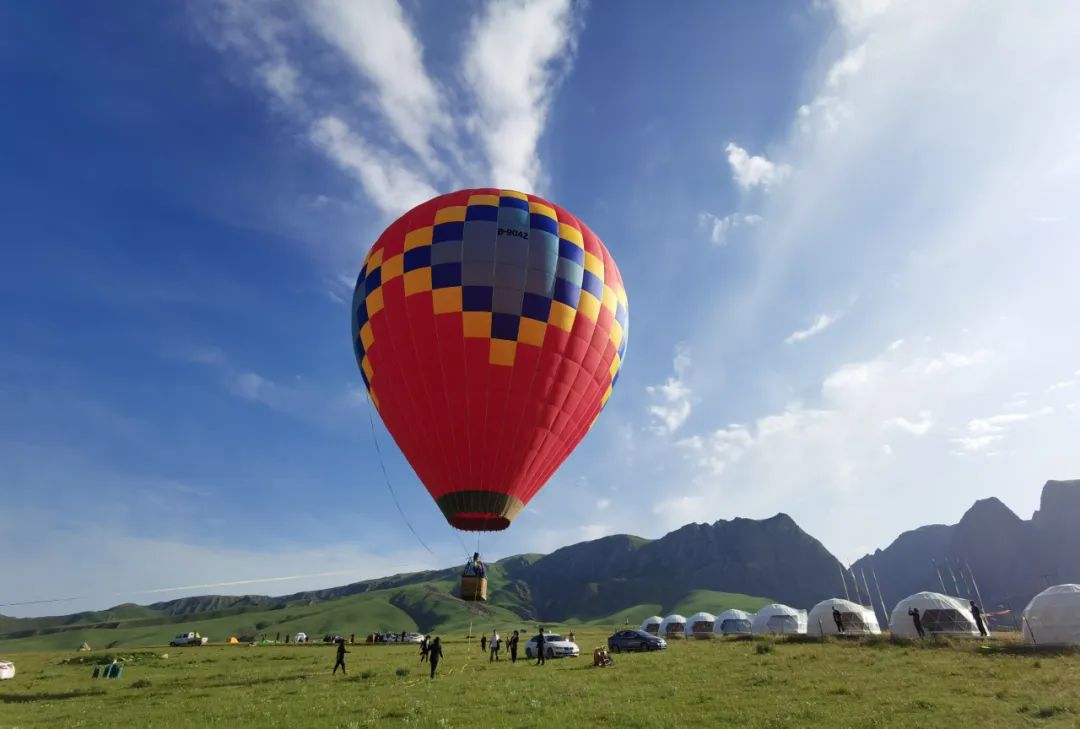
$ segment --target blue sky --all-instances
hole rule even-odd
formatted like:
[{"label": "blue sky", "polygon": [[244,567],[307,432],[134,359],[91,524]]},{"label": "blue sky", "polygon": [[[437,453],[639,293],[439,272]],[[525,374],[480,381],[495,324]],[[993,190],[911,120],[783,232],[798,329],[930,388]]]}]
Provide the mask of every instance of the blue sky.
[{"label": "blue sky", "polygon": [[[12,4],[0,10],[0,79],[10,102],[0,114],[0,236],[5,264],[0,272],[0,530],[19,555],[0,562],[1,603],[76,596],[65,611],[203,592],[282,592],[461,561],[463,548],[380,426],[378,435],[398,497],[433,554],[421,547],[398,516],[381,476],[349,337],[348,291],[367,247],[396,215],[432,194],[468,186],[516,186],[549,197],[589,222],[620,264],[631,302],[631,339],[620,383],[596,428],[508,532],[480,537],[480,547],[493,559],[624,531],[655,538],[686,522],[787,512],[846,562],[925,522],[956,520],[976,497],[997,496],[1027,518],[1045,480],[1080,474],[1080,343],[1075,314],[1076,200],[1080,191],[1080,66],[1073,43],[1080,21],[1068,3],[849,0],[761,3],[392,2],[206,0],[169,6],[102,3],[91,13],[69,3]],[[41,614],[62,608],[48,604],[2,608],[6,614]],[[306,575],[298,579],[237,585],[220,583]]]}]

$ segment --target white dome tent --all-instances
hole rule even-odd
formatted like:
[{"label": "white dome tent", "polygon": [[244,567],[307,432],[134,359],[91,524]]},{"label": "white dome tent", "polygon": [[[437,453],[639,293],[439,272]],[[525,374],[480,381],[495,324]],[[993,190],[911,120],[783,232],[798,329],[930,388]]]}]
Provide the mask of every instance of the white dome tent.
[{"label": "white dome tent", "polygon": [[714,623],[714,633],[718,635],[743,635],[751,633],[752,619],[752,615],[744,611],[735,609],[729,609],[720,614],[716,619]]},{"label": "white dome tent", "polygon": [[805,610],[798,610],[782,604],[770,604],[760,609],[752,618],[751,631],[755,634],[805,634],[807,630],[807,614]]},{"label": "white dome tent", "polygon": [[663,621],[662,616],[652,616],[645,619],[641,626],[641,630],[642,630],[651,634],[657,634]]},{"label": "white dome tent", "polygon": [[839,611],[845,634],[857,635],[880,634],[881,630],[874,610],[845,599],[831,598],[818,603],[811,610],[808,617],[808,634],[822,636],[840,634],[832,612],[834,608]]},{"label": "white dome tent", "polygon": [[1037,595],[1030,601],[1023,613],[1023,635],[1025,643],[1041,645],[1080,645],[1080,584],[1063,584],[1048,588]]},{"label": "white dome tent", "polygon": [[700,639],[711,639],[713,635],[716,620],[716,616],[710,613],[704,612],[699,612],[690,617],[687,621],[687,626],[686,630],[688,637],[692,637]]},{"label": "white dome tent", "polygon": [[919,636],[909,612],[913,608],[919,611],[922,627],[927,635],[976,636],[980,634],[966,601],[954,597],[932,592],[919,592],[900,601],[892,612],[889,628],[891,634],[898,637],[915,638]]},{"label": "white dome tent", "polygon": [[0,660],[0,680],[9,680],[15,678],[15,667],[14,663],[2,660]]},{"label": "white dome tent", "polygon": [[662,637],[669,638],[680,638],[685,637],[687,619],[681,615],[673,614],[664,618],[659,628],[659,633]]}]

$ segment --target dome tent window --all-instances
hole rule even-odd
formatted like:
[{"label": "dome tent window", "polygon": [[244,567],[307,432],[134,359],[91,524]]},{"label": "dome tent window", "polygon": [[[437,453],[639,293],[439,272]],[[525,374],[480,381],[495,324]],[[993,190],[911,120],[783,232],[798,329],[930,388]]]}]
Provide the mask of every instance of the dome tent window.
[{"label": "dome tent window", "polygon": [[718,616],[714,625],[714,632],[721,635],[731,635],[750,634],[752,630],[751,620],[752,618],[751,614],[735,609],[730,609],[725,611]]},{"label": "dome tent window", "polygon": [[662,616],[651,616],[642,622],[641,629],[644,631],[654,635],[658,634],[661,625],[663,621]]}]

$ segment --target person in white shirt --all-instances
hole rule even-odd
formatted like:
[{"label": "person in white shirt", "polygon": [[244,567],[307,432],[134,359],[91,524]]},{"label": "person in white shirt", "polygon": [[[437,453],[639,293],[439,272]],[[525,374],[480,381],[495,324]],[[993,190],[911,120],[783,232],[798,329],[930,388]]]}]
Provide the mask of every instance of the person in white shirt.
[{"label": "person in white shirt", "polygon": [[489,662],[499,660],[499,653],[501,641],[500,637],[496,630],[494,631],[490,640],[490,651]]}]

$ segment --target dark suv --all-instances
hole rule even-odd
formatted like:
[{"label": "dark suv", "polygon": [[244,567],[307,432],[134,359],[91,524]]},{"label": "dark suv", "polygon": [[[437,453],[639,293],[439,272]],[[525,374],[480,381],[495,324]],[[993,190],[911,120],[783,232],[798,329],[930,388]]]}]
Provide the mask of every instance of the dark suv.
[{"label": "dark suv", "polygon": [[635,651],[649,651],[667,649],[667,642],[662,638],[642,630],[629,629],[617,632],[608,638],[608,647],[610,652]]}]

